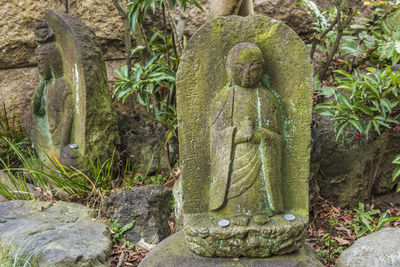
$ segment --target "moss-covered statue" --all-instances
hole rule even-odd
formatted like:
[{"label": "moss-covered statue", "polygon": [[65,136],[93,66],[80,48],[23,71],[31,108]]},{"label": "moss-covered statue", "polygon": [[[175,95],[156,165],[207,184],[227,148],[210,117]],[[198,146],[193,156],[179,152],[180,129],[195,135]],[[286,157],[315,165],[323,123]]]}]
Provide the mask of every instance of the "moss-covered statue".
[{"label": "moss-covered statue", "polygon": [[107,81],[105,65],[102,53],[93,31],[80,21],[65,13],[49,10],[46,14],[46,21],[37,24],[35,31],[36,39],[39,45],[36,50],[36,56],[40,78],[40,83],[34,94],[32,104],[32,137],[33,145],[41,159],[51,167],[55,157],[63,164],[70,165],[85,172],[89,169],[90,160],[96,161],[98,157],[103,161],[112,157],[119,142],[117,127],[116,114],[112,103]]},{"label": "moss-covered statue", "polygon": [[282,153],[281,121],[280,108],[273,94],[265,87],[261,86],[261,80],[264,73],[264,61],[262,53],[259,47],[253,43],[238,43],[229,52],[226,66],[229,83],[221,89],[214,100],[212,105],[210,133],[211,169],[210,210],[220,214],[222,218],[230,218],[232,224],[247,225],[250,219],[257,224],[266,224],[272,215],[282,212],[281,186],[281,173],[280,169]]},{"label": "moss-covered statue", "polygon": [[[36,50],[36,57],[39,73],[41,77],[39,86],[34,95],[33,100],[33,114],[36,119],[36,124],[40,127],[34,132],[35,148],[42,153],[47,149],[50,157],[50,149],[54,150],[52,152],[59,156],[61,162],[68,165],[74,165],[74,158],[76,158],[71,147],[71,133],[74,113],[73,112],[73,107],[72,90],[71,86],[63,76],[63,66],[61,54],[59,49],[54,41],[54,34],[46,22],[38,24],[35,29],[36,37],[39,45]],[[45,157],[45,155],[40,156]]]},{"label": "moss-covered statue", "polygon": [[308,219],[308,185],[310,152],[312,103],[311,70],[307,48],[301,40],[290,28],[278,21],[262,16],[230,16],[216,19],[204,25],[193,35],[185,49],[177,73],[177,106],[181,175],[179,181],[181,192],[176,196],[179,218],[183,218],[183,226],[188,247],[197,254],[210,257],[266,257],[293,252],[303,245]]}]

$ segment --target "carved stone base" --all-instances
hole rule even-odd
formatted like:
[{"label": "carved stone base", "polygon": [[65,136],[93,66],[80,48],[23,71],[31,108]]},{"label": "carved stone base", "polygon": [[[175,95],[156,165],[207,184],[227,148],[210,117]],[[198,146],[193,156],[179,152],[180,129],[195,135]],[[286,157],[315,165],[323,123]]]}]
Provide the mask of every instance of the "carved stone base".
[{"label": "carved stone base", "polygon": [[251,222],[246,226],[235,225],[231,224],[225,228],[218,225],[218,221],[225,218],[219,218],[212,215],[202,214],[188,215],[185,230],[188,247],[197,254],[208,257],[268,257],[272,255],[286,254],[294,251],[300,248],[304,243],[304,238],[308,219],[297,216],[294,221],[288,221],[284,219],[283,215],[277,215],[271,218],[271,221],[264,225],[258,225]]},{"label": "carved stone base", "polygon": [[324,266],[321,262],[318,253],[309,246],[305,244],[301,244],[301,248],[289,254],[274,256],[266,258],[247,258],[243,257],[237,258],[210,258],[199,256],[188,249],[184,232],[181,231],[164,240],[153,249],[144,259],[139,265],[139,267],[228,267],[320,267]]}]

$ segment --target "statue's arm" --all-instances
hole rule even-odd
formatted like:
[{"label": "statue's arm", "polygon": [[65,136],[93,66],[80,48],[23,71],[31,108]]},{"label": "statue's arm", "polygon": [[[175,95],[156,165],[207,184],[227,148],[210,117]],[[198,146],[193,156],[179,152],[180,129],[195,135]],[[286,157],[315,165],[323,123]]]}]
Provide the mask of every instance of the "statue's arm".
[{"label": "statue's arm", "polygon": [[235,135],[234,142],[235,146],[237,144],[248,142],[251,142],[254,137],[254,127],[252,122],[248,116],[246,116],[243,121],[238,127],[238,129]]},{"label": "statue's arm", "polygon": [[281,143],[281,135],[270,130],[264,127],[260,126],[258,126],[257,133],[256,131],[255,137],[257,141],[261,141],[270,143],[279,144]]},{"label": "statue's arm", "polygon": [[40,116],[44,116],[46,112],[45,109],[45,108],[42,104],[44,95],[44,91],[47,84],[47,81],[43,79],[40,79],[40,82],[38,87],[33,97],[33,114]]},{"label": "statue's arm", "polygon": [[61,148],[60,155],[60,159],[63,164],[68,165],[73,165],[76,158],[76,156],[72,150],[69,146],[71,140],[71,136],[73,120],[73,110],[74,110],[72,93],[69,89],[68,84],[65,84],[66,88],[66,94],[63,103],[63,116],[61,120],[61,131],[60,150]]},{"label": "statue's arm", "polygon": [[68,94],[67,94],[64,100],[63,115],[62,122],[62,132],[61,143],[61,147],[68,145],[70,143],[72,127],[73,119],[73,103],[72,94],[70,93]]}]

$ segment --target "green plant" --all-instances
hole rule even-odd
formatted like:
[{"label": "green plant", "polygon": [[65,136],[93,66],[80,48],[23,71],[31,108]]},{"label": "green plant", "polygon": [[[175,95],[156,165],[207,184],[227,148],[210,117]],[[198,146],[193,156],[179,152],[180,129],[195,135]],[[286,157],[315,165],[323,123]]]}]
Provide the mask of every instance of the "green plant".
[{"label": "green plant", "polygon": [[[392,179],[393,183],[400,174],[400,155],[397,155],[393,161],[392,162],[392,163],[397,165],[397,166],[393,172],[392,177]],[[400,189],[400,182],[399,182],[396,187],[396,191],[397,193]]]},{"label": "green plant", "polygon": [[376,164],[373,158],[371,160],[371,171],[368,177],[367,189],[364,193],[364,198],[370,200],[372,189],[375,183],[378,171],[387,146],[389,129],[398,124],[397,115],[393,117],[397,112],[397,106],[400,101],[399,91],[400,73],[396,72],[392,72],[390,66],[381,71],[375,68],[367,68],[368,73],[363,74],[358,70],[354,70],[354,76],[342,70],[333,71],[343,76],[337,79],[338,83],[338,87],[328,87],[320,89],[322,95],[327,98],[332,98],[332,100],[325,103],[317,104],[314,108],[317,110],[323,110],[319,114],[331,117],[334,123],[337,140],[347,126],[352,132],[356,132],[355,138],[359,147],[360,167],[363,184],[363,189],[365,190],[365,179],[363,167],[363,146],[361,140],[364,136],[368,139],[371,134],[370,148],[373,154],[375,150],[375,135],[380,135],[383,129],[385,132],[384,141],[380,155]]},{"label": "green plant", "polygon": [[0,245],[0,267],[26,267],[37,266],[39,259],[47,245],[59,235],[57,233],[56,235],[47,240],[41,245],[37,247],[32,247],[32,243],[35,238],[30,239],[23,247],[17,247],[10,242],[10,244],[3,246]]},{"label": "green plant", "polygon": [[122,243],[126,245],[128,248],[133,249],[134,249],[135,246],[131,242],[126,240],[126,232],[133,228],[135,222],[134,220],[127,224],[123,226],[121,226],[119,222],[116,220],[112,220],[111,228],[112,234],[112,240],[113,242],[118,244]]},{"label": "green plant", "polygon": [[341,0],[335,0],[335,7],[329,7],[323,12],[321,12],[313,0],[304,0],[297,3],[306,7],[314,17],[313,23],[315,32],[312,37],[312,41],[310,53],[310,57],[314,62],[314,55],[317,50],[322,51],[326,57],[318,72],[318,76],[320,80],[324,80],[329,69],[336,55],[339,50],[342,38],[348,34],[348,30],[354,17],[358,12],[357,5],[358,5],[357,1]]},{"label": "green plant", "polygon": [[368,232],[371,233],[378,231],[383,228],[388,224],[392,222],[400,219],[400,216],[387,217],[387,212],[381,213],[381,211],[377,209],[369,210],[366,211],[363,203],[359,203],[359,207],[354,215],[354,220],[353,218],[352,226],[354,227],[354,231],[357,237],[361,236]]},{"label": "green plant", "polygon": [[70,198],[76,198],[82,201],[86,201],[86,204],[93,207],[100,203],[104,198],[111,191],[112,187],[111,183],[113,174],[114,157],[103,161],[99,158],[89,160],[89,172],[86,174],[79,170],[73,167],[61,164],[52,152],[48,159],[48,165],[42,163],[40,159],[34,154],[20,149],[10,140],[4,138],[5,141],[11,148],[17,156],[23,167],[19,168],[10,168],[0,159],[0,167],[7,175],[13,186],[0,182],[0,194],[11,199],[21,198],[28,199],[32,199],[33,195],[27,192],[26,184],[29,179],[35,186],[39,187],[49,192],[51,191],[57,194],[64,192],[68,194]]},{"label": "green plant", "polygon": [[29,150],[29,143],[25,139],[24,134],[21,123],[18,118],[15,114],[10,117],[6,109],[5,105],[4,103],[0,112],[0,158],[9,166],[14,166],[18,164],[18,159],[9,145],[4,139],[11,140],[15,144],[21,149],[25,150]]}]

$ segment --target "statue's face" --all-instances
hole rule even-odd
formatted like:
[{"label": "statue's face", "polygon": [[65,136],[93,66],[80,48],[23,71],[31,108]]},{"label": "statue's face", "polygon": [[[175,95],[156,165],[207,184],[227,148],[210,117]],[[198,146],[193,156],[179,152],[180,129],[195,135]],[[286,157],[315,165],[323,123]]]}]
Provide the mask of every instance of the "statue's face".
[{"label": "statue's face", "polygon": [[228,77],[230,81],[242,87],[247,88],[255,88],[260,84],[263,72],[263,66],[264,62],[261,51],[255,44],[247,43],[241,43],[233,48],[229,53],[228,58],[227,67]]}]

